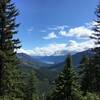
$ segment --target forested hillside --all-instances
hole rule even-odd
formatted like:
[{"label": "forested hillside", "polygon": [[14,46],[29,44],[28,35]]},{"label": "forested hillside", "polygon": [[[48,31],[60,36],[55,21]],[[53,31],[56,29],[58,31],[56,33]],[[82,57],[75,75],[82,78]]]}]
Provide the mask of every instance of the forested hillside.
[{"label": "forested hillside", "polygon": [[[17,17],[20,13],[19,9],[16,8],[16,4],[15,2],[14,4],[12,0],[0,0],[0,100],[100,100],[100,2],[98,5],[95,12],[96,17],[95,22],[92,27],[92,31],[93,33],[89,38],[93,41],[95,45],[93,48],[89,48],[89,50],[79,52],[73,55],[69,52],[66,56],[62,56],[60,55],[58,59],[57,59],[59,52],[55,52],[57,56],[53,56],[51,57],[49,56],[45,57],[41,56],[38,60],[33,57],[28,55],[24,53],[17,53],[18,49],[22,48],[21,47],[21,43],[17,35],[20,24],[17,23]],[[54,38],[54,37],[59,38],[53,33],[52,32],[53,36],[49,35]],[[50,63],[46,62],[50,59],[51,62],[54,61],[54,63]],[[60,27],[61,31],[62,30],[64,29]],[[46,40],[49,37],[45,37]],[[43,53],[43,47],[42,49],[41,53],[42,51]],[[55,62],[59,62],[60,63],[55,63]],[[29,42],[28,45],[30,44]],[[64,51],[65,53],[65,48]],[[50,52],[53,54],[51,51]]]}]

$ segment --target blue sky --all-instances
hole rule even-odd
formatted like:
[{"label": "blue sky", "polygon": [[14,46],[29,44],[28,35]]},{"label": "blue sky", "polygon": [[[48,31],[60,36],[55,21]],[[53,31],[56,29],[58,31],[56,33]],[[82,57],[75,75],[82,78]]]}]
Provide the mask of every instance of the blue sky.
[{"label": "blue sky", "polygon": [[[18,37],[20,38],[22,46],[22,49],[26,50],[30,50],[30,51],[35,49],[35,51],[40,48],[43,49],[47,47],[49,48],[49,47],[54,44],[57,45],[61,44],[59,45],[67,44],[71,42],[76,42],[78,43],[83,42],[87,35],[89,31],[89,35],[90,34],[90,30],[89,27],[95,17],[94,13],[97,3],[98,5],[98,0],[12,0],[15,2],[16,6],[20,11],[20,15],[17,18],[17,22],[21,23],[21,24],[18,30],[19,30],[19,32],[17,36]],[[83,32],[83,35],[81,34]],[[81,37],[80,34],[82,35]],[[86,32],[87,34],[85,34]]]}]

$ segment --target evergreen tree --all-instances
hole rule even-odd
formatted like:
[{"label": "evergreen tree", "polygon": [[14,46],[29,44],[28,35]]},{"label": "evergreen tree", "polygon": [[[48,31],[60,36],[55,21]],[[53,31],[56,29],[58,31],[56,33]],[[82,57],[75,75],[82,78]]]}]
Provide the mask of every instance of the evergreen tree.
[{"label": "evergreen tree", "polygon": [[38,84],[38,80],[35,74],[36,73],[32,71],[28,77],[28,79],[26,83],[24,96],[24,100],[39,100],[39,96],[37,88]]},{"label": "evergreen tree", "polygon": [[70,55],[69,55],[66,60],[65,64],[64,69],[60,74],[55,82],[56,86],[54,91],[51,96],[52,97],[47,97],[51,100],[81,100],[81,94],[80,96],[78,81],[77,83],[78,79],[77,76],[72,66],[72,60]]},{"label": "evergreen tree", "polygon": [[100,100],[100,98],[97,94],[93,93],[89,93],[89,91],[86,96],[83,97],[83,100]]},{"label": "evergreen tree", "polygon": [[83,57],[80,63],[79,69],[80,83],[82,92],[83,90],[83,95],[86,95],[87,92],[92,92],[93,79],[92,75],[93,77],[93,68],[92,70],[93,66],[92,68],[90,61],[88,60],[90,60],[87,56],[83,56]]},{"label": "evergreen tree", "polygon": [[15,98],[20,98],[22,100],[21,97],[22,99],[22,95],[21,88],[22,90],[21,83],[22,85],[21,79],[21,75],[16,66],[18,64],[18,60],[16,56],[16,52],[15,52],[19,47],[20,49],[19,43],[20,43],[19,39],[15,39],[13,38],[14,34],[18,33],[17,32],[16,29],[19,25],[20,24],[16,24],[16,17],[19,13],[14,4],[10,2],[12,1],[10,0],[0,0],[0,97],[3,98],[2,100],[5,98],[7,98],[7,100],[15,100]]},{"label": "evergreen tree", "polygon": [[92,73],[93,77],[92,76],[93,80],[93,88],[92,86],[93,90],[93,91],[98,92],[100,92],[100,2],[98,6],[97,6],[95,14],[96,14],[97,18],[95,21],[95,24],[93,28],[94,34],[93,32],[92,36],[89,37],[95,41],[95,48],[92,49],[94,55],[92,59],[91,60],[91,66],[93,70],[93,75]]}]

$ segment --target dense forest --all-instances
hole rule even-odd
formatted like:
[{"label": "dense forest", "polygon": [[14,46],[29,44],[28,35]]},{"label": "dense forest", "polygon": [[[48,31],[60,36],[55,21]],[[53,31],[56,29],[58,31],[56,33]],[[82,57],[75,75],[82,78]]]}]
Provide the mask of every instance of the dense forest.
[{"label": "dense forest", "polygon": [[[94,40],[95,44],[95,48],[91,48],[90,52],[91,51],[93,55],[91,57],[87,55],[88,56],[83,56],[79,64],[76,68],[73,64],[73,60],[71,54],[69,54],[66,58],[65,63],[62,69],[57,73],[55,71],[56,76],[56,78],[54,74],[50,76],[49,71],[48,71],[47,75],[44,70],[43,74],[41,75],[45,74],[46,78],[42,79],[43,77],[37,73],[41,73],[40,72],[31,68],[24,69],[24,64],[20,66],[21,62],[19,58],[18,60],[17,53],[17,49],[21,48],[20,41],[21,40],[14,38],[17,33],[17,27],[19,27],[19,23],[16,23],[16,18],[19,14],[19,10],[17,9],[16,8],[15,4],[10,0],[0,0],[0,100],[100,100],[100,3],[97,7],[95,13],[97,19],[95,19],[95,25],[91,28],[94,32],[92,36],[89,37]],[[50,77],[55,77],[51,79]],[[50,78],[49,82],[48,78]]]}]

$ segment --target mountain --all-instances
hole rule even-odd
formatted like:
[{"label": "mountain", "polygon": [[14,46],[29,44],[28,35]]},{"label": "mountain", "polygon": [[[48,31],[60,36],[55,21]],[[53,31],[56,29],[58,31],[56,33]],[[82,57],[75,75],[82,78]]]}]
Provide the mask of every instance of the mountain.
[{"label": "mountain", "polygon": [[52,71],[53,70],[49,70],[48,67],[51,65],[43,63],[35,59],[34,59],[30,56],[23,53],[19,53],[21,54],[17,54],[18,59],[19,57],[20,62],[18,66],[19,70],[23,73],[24,73],[26,79],[25,82],[27,80],[27,76],[29,75],[31,71],[35,71],[34,72],[37,78],[38,82],[38,90],[40,94],[44,93],[47,94],[48,93],[48,89],[49,89],[51,85],[50,84],[52,83],[50,83],[53,79],[54,81],[57,75],[57,73]]},{"label": "mountain", "polygon": [[50,64],[54,64],[59,63],[64,61],[66,57],[66,55],[62,55],[58,56],[32,56],[33,58],[45,63]]},{"label": "mountain", "polygon": [[[26,73],[30,73],[32,70],[35,71],[37,77],[39,81],[39,91],[41,91],[41,93],[46,93],[44,94],[48,93],[48,89],[51,89],[52,87],[52,81],[55,80],[55,79],[60,71],[63,69],[65,61],[66,56],[60,56],[59,58],[59,56],[41,57],[41,59],[38,59],[36,58],[23,53],[18,53],[20,54],[17,54],[18,59],[19,57],[20,62],[19,66],[18,66],[21,71]],[[74,62],[73,62],[76,67],[79,63],[83,55],[87,55],[89,56],[91,55],[90,51],[85,51],[83,52],[78,53],[74,55],[72,55],[72,57]],[[44,61],[45,61],[48,60],[50,62],[54,60],[55,61],[60,62],[58,63],[50,64],[44,63]],[[43,59],[43,62],[42,61]]]},{"label": "mountain", "polygon": [[[41,61],[41,62],[49,64],[54,64],[52,65],[57,64],[64,62],[67,56],[68,55],[63,55],[57,56],[59,55],[55,56],[32,56],[32,58],[38,60],[36,61]],[[82,58],[83,55],[92,55],[90,54],[91,52],[92,51],[88,50],[86,51],[85,51],[73,54],[72,56],[74,60],[74,62],[75,66],[78,62],[79,61],[81,60],[78,58]],[[76,58],[77,58],[77,59],[76,60]]]},{"label": "mountain", "polygon": [[[85,55],[89,57],[91,57],[93,54],[92,54],[91,50],[87,50],[87,51],[80,52],[73,55],[72,56],[73,65],[76,67],[79,66],[79,64],[83,56],[85,56]],[[65,63],[65,58],[64,61],[53,65],[52,67],[49,67],[50,70],[52,70],[52,71],[61,71],[63,68]],[[65,57],[66,58],[66,57]]]},{"label": "mountain", "polygon": [[[19,53],[18,55],[17,53],[17,57],[20,59],[21,63],[22,64],[26,66],[28,66],[32,67],[36,69],[43,68],[55,71],[56,70],[61,70],[59,69],[63,68],[65,59],[66,59],[67,55],[63,56],[39,56],[35,57],[31,56],[28,55],[23,53]],[[72,54],[73,64],[75,66],[79,66],[77,65],[81,62],[80,61],[84,55],[91,56],[92,54],[90,50],[85,51],[81,52],[80,52],[73,55]]]},{"label": "mountain", "polygon": [[47,64],[40,61],[24,53],[18,53],[17,56],[19,59],[21,63],[21,65],[34,68],[37,69],[38,69],[42,67],[48,67],[52,65],[48,64]]},{"label": "mountain", "polygon": [[52,80],[54,77],[55,79],[55,77],[57,74],[57,72],[53,72],[55,71],[49,69],[49,67],[54,66],[51,64],[44,63],[26,54],[22,53],[18,53],[17,56],[19,59],[20,60],[19,67],[22,71],[28,73],[32,70],[34,70],[37,74],[38,78],[41,80],[48,79]]}]

